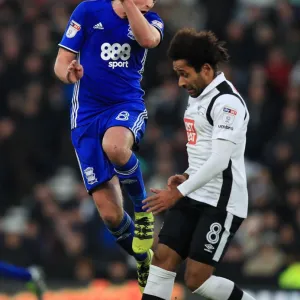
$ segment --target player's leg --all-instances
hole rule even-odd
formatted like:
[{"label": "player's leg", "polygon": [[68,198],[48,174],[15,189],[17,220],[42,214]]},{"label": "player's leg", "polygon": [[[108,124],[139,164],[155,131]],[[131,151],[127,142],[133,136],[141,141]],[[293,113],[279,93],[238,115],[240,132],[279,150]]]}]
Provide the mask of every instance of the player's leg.
[{"label": "player's leg", "polygon": [[159,244],[154,254],[154,258],[150,267],[149,275],[143,295],[142,300],[158,299],[162,300],[167,299],[171,299],[174,283],[176,275],[176,270],[179,265],[182,261],[181,256],[175,251],[167,246],[163,244]]},{"label": "player's leg", "polygon": [[120,111],[118,108],[115,113],[111,117],[107,125],[107,129],[102,142],[103,148],[110,161],[114,166],[116,172],[121,182],[134,204],[135,216],[135,236],[133,242],[133,250],[137,253],[143,253],[150,249],[153,243],[154,225],[154,218],[152,213],[147,213],[142,210],[142,201],[147,197],[139,161],[132,150],[133,145],[139,142],[145,130],[145,119],[147,116],[147,111],[135,108],[128,111]]},{"label": "player's leg", "polygon": [[34,293],[35,293],[38,299],[42,299],[43,296],[47,289],[44,273],[40,268],[34,266],[29,268],[28,269],[31,274],[31,282],[30,280],[27,284],[27,287]]},{"label": "player's leg", "polygon": [[109,181],[99,186],[93,191],[92,195],[95,203],[100,215],[106,226],[113,236],[116,238],[116,242],[129,254],[133,256],[137,261],[137,265],[138,281],[142,292],[149,274],[149,269],[153,254],[152,250],[149,250],[145,253],[135,253],[132,248],[132,244],[134,235],[134,223],[130,217],[122,208],[122,193],[120,187],[118,178],[115,176]]},{"label": "player's leg", "polygon": [[185,279],[187,287],[195,294],[199,294],[203,297],[214,300],[255,300],[250,295],[243,291],[233,282],[225,278],[219,277],[213,275],[215,268],[225,253],[228,246],[243,220],[229,213],[207,205],[205,209],[203,206],[204,213],[198,223],[194,233],[186,269]]},{"label": "player's leg", "polygon": [[19,267],[3,262],[0,261],[0,277],[3,277],[26,282],[31,285],[29,287],[36,295],[41,296],[46,290],[46,285],[45,283],[43,274],[40,269],[36,268],[37,267],[27,268]]},{"label": "player's leg", "polygon": [[137,261],[138,269],[138,277],[147,278],[152,255],[150,250],[144,253],[135,253],[132,248],[135,227],[133,221],[127,213],[123,211],[122,193],[120,187],[119,181],[115,173],[114,168],[106,156],[102,148],[101,141],[101,137],[105,131],[102,127],[104,116],[101,119],[91,124],[77,128],[72,131],[72,140],[87,191],[91,194],[101,217],[108,229],[116,239],[116,242],[130,255],[134,256]]},{"label": "player's leg", "polygon": [[131,130],[125,127],[118,126],[114,126],[107,129],[102,142],[103,148],[106,154],[111,162],[114,166],[117,174],[121,182],[126,190],[134,205],[135,212],[142,212],[142,202],[147,196],[143,180],[139,162],[136,156],[132,150],[135,141]]},{"label": "player's leg", "polygon": [[114,236],[120,245],[128,254],[133,255],[139,260],[143,260],[147,258],[147,254],[135,255],[132,250],[132,242],[134,234],[134,225],[129,215],[123,211],[122,194],[118,178],[115,175],[114,168],[107,158],[102,148],[101,141],[101,134],[103,137],[104,128],[102,128],[102,120],[106,116],[102,116],[101,120],[97,120],[91,124],[77,128],[72,131],[72,141],[78,161],[86,189],[92,196],[101,217],[107,228]]},{"label": "player's leg", "polygon": [[187,287],[195,294],[201,295],[203,297],[213,300],[256,300],[251,296],[243,291],[233,282],[227,279],[222,277],[218,277],[213,275],[214,267],[188,258],[186,269],[185,279]]},{"label": "player's leg", "polygon": [[27,268],[18,267],[4,262],[0,262],[0,276],[13,279],[25,281],[30,281],[32,278],[32,276],[30,272]]},{"label": "player's leg", "polygon": [[195,210],[186,206],[189,201],[187,198],[183,198],[169,211],[167,213],[164,224],[159,236],[159,243],[154,255],[154,258],[151,266],[147,283],[144,292],[142,300],[160,299],[163,300],[169,300],[172,294],[176,273],[177,266],[187,257],[194,229],[195,228],[200,214]]},{"label": "player's leg", "polygon": [[91,191],[93,199],[95,203],[100,216],[106,226],[111,233],[116,239],[117,243],[129,254],[135,257],[137,260],[142,261],[147,258],[147,254],[140,254],[134,253],[132,248],[132,244],[134,233],[134,224],[131,218],[123,209],[122,197],[122,193],[120,187],[118,178],[115,175],[112,179],[98,186]]}]

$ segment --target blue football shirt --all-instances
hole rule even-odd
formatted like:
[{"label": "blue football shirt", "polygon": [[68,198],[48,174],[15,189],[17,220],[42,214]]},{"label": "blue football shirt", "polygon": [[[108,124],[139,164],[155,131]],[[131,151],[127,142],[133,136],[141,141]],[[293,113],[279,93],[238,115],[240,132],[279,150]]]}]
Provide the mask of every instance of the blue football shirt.
[{"label": "blue football shirt", "polygon": [[[73,13],[61,42],[59,46],[77,54],[79,62],[83,65],[84,71],[84,75],[82,79],[75,84],[72,101],[71,114],[71,127],[74,128],[89,123],[101,112],[108,109],[117,104],[132,103],[143,103],[144,92],[140,84],[148,50],[141,47],[135,39],[127,19],[120,18],[115,12],[110,1],[98,0],[94,1],[85,1],[79,4]],[[148,22],[156,28],[163,38],[164,24],[160,17],[154,12],[149,12],[144,15]]]}]

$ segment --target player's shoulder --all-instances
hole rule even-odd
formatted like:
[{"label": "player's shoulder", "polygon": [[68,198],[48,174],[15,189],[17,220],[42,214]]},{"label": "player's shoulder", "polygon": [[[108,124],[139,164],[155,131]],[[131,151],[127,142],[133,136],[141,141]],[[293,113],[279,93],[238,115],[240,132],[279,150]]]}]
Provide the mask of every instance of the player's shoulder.
[{"label": "player's shoulder", "polygon": [[238,95],[228,94],[221,94],[216,100],[212,108],[210,115],[212,119],[218,118],[223,117],[221,118],[228,117],[234,118],[237,117],[242,117],[244,121],[248,120],[249,114],[245,103],[242,98],[238,97],[236,96]]},{"label": "player's shoulder", "polygon": [[234,117],[239,116],[243,116],[245,121],[248,114],[248,112],[245,104],[242,99],[238,98],[231,94],[224,94],[220,96],[219,96],[213,106],[210,115],[212,119],[218,118],[222,116],[229,116]]},{"label": "player's shoulder", "polygon": [[242,106],[246,108],[246,105],[242,97],[231,82],[227,80],[226,80],[216,87],[217,91],[218,91],[214,98],[216,98],[214,100],[215,104],[233,104],[237,106]]},{"label": "player's shoulder", "polygon": [[233,104],[237,106],[245,106],[245,104],[242,98],[237,94],[223,94],[219,96],[218,97],[215,102],[215,104],[221,104],[228,103]]}]

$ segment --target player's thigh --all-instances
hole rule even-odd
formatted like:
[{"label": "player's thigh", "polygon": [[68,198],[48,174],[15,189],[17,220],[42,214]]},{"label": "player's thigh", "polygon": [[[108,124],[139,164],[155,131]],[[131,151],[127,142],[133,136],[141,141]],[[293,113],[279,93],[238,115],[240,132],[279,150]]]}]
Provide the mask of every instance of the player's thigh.
[{"label": "player's thigh", "polygon": [[[123,127],[125,131],[119,131],[125,133],[122,137],[122,133],[118,134],[118,139],[130,147],[138,145],[140,141],[144,135],[146,127],[148,117],[147,112],[143,104],[127,104],[126,106],[122,105],[115,107],[114,111],[111,115],[109,120],[106,125],[107,133],[110,133],[112,128],[121,128]],[[113,138],[111,136],[110,143]]]},{"label": "player's thigh", "polygon": [[166,213],[164,221],[163,226],[159,234],[159,243],[165,245],[174,251],[180,256],[182,260],[185,260],[188,255],[193,235],[200,216],[200,212],[194,209],[189,198],[182,198],[179,202]]},{"label": "player's thigh", "polygon": [[193,236],[189,253],[189,258],[198,262],[212,266],[212,267],[216,267],[224,255],[232,239],[242,223],[244,219],[235,216],[230,213],[208,205],[203,208],[203,213],[196,226]]},{"label": "player's thigh", "polygon": [[100,140],[104,133],[104,129],[101,127],[100,122],[101,121],[97,120],[89,125],[79,127],[72,130],[71,135],[72,141],[85,186],[90,195],[98,188],[98,187],[111,180],[115,175],[114,167],[109,160],[103,150]]}]

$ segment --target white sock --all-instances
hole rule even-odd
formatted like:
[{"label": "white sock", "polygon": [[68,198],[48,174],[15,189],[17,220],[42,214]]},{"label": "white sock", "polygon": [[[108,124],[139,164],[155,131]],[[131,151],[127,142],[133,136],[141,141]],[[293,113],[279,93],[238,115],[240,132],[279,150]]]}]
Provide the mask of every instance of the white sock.
[{"label": "white sock", "polygon": [[248,294],[239,289],[233,282],[227,279],[220,277],[214,276],[212,276],[207,280],[195,291],[192,293],[198,294],[204,297],[214,300],[256,300]]},{"label": "white sock", "polygon": [[165,270],[156,266],[150,265],[149,275],[146,286],[144,290],[144,294],[146,294],[158,297],[165,300],[170,300],[172,295],[173,288],[176,275],[176,273]]}]

